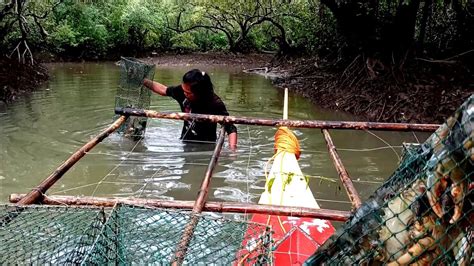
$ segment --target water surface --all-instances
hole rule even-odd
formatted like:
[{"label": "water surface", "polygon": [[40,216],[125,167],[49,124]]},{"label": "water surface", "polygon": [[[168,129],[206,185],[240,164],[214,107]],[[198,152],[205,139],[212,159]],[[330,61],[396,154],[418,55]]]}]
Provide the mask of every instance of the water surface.
[{"label": "water surface", "polygon": [[[76,150],[110,124],[113,120],[114,99],[120,75],[120,68],[112,63],[69,63],[49,65],[51,76],[49,83],[37,91],[8,106],[0,106],[0,202],[7,202],[10,193],[25,193],[38,184]],[[156,119],[149,121],[145,138],[138,143],[114,134],[97,146],[77,164],[50,190],[48,194],[61,195],[111,196],[187,200],[195,199],[213,150],[213,144],[183,144],[179,139],[182,121]],[[244,202],[257,202],[264,188],[264,167],[273,154],[273,136],[276,129],[271,127],[238,125],[239,136],[237,152],[232,152],[225,146],[223,150],[211,184],[209,200]],[[367,198],[394,170],[398,162],[402,143],[424,141],[428,135],[419,133],[371,132],[340,130],[331,130],[333,140],[346,167],[363,199]],[[222,67],[204,68],[211,76],[217,93],[224,100],[231,115],[276,119],[282,117],[283,95],[282,91],[273,87],[270,81],[261,76],[243,73],[236,69]],[[348,210],[351,206],[328,154],[323,135],[318,129],[294,129],[302,148],[302,154],[299,162],[303,173],[310,176],[310,186],[321,207]],[[358,120],[342,113],[318,109],[307,100],[289,92],[289,119]],[[155,79],[167,85],[179,84],[182,74],[192,67],[157,67]],[[152,95],[151,109],[162,111],[180,111],[177,103],[170,98]]]}]

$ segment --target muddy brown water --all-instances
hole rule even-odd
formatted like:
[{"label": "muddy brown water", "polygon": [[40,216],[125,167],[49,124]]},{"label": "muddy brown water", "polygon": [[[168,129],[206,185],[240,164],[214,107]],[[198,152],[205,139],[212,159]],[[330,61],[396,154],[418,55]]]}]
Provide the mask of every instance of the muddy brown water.
[{"label": "muddy brown water", "polygon": [[[10,193],[25,193],[38,184],[77,149],[112,122],[115,95],[120,73],[119,68],[113,63],[68,63],[48,65],[52,76],[49,83],[34,93],[8,106],[0,106],[0,202],[7,202]],[[113,135],[97,146],[77,164],[48,192],[52,195],[109,196],[152,198],[170,200],[194,200],[213,150],[212,144],[183,144],[179,139],[182,121],[156,119],[149,121],[146,136],[142,141],[134,142],[117,135]],[[237,152],[231,152],[225,145],[212,180],[208,200],[242,202],[257,202],[265,184],[264,167],[273,154],[274,127],[238,125],[239,136]],[[346,130],[331,130],[331,134],[342,159],[362,198],[366,199],[396,168],[403,142],[422,142],[428,137],[427,133],[369,132]],[[283,95],[281,90],[274,88],[269,80],[261,76],[247,73],[228,67],[201,67],[211,75],[217,93],[223,99],[231,115],[277,119],[282,117]],[[322,208],[349,210],[351,206],[328,154],[323,135],[318,129],[294,129],[302,148],[302,154],[299,162],[303,173],[310,176],[310,187]],[[358,118],[344,114],[317,108],[307,100],[290,92],[289,99],[289,119],[354,120]],[[181,67],[158,67],[154,79],[170,85],[178,84],[184,72],[195,66]],[[152,95],[152,109],[162,111],[180,111],[177,103],[170,98]]]}]

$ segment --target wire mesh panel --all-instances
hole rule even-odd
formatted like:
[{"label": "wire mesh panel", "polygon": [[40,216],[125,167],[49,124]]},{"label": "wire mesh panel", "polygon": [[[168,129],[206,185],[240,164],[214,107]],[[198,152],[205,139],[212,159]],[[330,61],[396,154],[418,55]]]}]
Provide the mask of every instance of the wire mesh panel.
[{"label": "wire mesh panel", "polygon": [[81,263],[88,252],[92,248],[95,238],[101,230],[102,224],[105,217],[104,212],[96,208],[77,208],[36,206],[20,207],[8,205],[2,205],[0,209],[0,265],[32,264],[36,265],[43,264],[74,264]]},{"label": "wire mesh panel", "polygon": [[473,265],[473,240],[474,162],[474,96],[472,96],[422,145],[410,145],[405,147],[404,155],[396,171],[351,217],[340,230],[323,245],[305,264],[310,265],[350,265],[361,264],[368,265],[384,263],[391,265],[406,265],[410,264],[427,265]]},{"label": "wire mesh panel", "polygon": [[[120,75],[120,82],[116,94],[115,107],[121,107],[123,108],[128,107],[144,109],[149,109],[151,96],[151,91],[147,88],[143,86],[143,80],[146,79],[153,80],[155,69],[155,65],[146,63],[136,59],[122,57],[120,63],[121,70]],[[119,132],[136,139],[144,136],[146,127],[147,117],[130,117],[118,131]]]},{"label": "wire mesh panel", "polygon": [[[186,225],[191,217],[190,212],[156,209],[127,205],[119,205],[110,209],[72,207],[20,206],[5,205],[0,207],[0,265],[19,264],[80,264],[85,265],[152,264],[171,264]],[[184,264],[218,265],[242,262],[253,264],[257,262],[269,262],[271,254],[271,233],[268,227],[264,225],[203,216],[199,216],[199,221],[195,229],[184,259]],[[243,246],[243,243],[250,243],[253,241],[261,243],[257,248],[251,245]]]},{"label": "wire mesh panel", "polygon": [[[94,248],[87,257],[85,263],[102,264],[169,264],[173,261],[176,249],[181,239],[186,225],[191,218],[191,214],[187,212],[159,209],[155,209],[126,205],[118,205],[112,213],[105,227]],[[221,218],[217,219],[204,216],[201,216],[193,235],[184,260],[184,264],[221,265],[251,258],[255,260],[269,259],[271,249],[270,244],[271,240],[269,228],[263,225],[228,220]],[[256,239],[261,238],[267,240],[264,251],[249,248],[248,252],[241,252],[244,235],[248,228],[254,228],[255,235],[245,235]]]}]

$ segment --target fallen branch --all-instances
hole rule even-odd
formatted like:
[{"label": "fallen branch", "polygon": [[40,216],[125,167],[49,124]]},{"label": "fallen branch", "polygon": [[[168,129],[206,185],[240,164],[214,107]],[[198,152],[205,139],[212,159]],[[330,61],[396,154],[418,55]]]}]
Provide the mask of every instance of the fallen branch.
[{"label": "fallen branch", "polygon": [[459,54],[446,59],[444,60],[449,60],[454,58],[462,56],[472,52],[474,52],[474,49],[470,49],[472,50],[469,50],[465,52]]},{"label": "fallen branch", "polygon": [[449,64],[453,64],[457,63],[457,61],[447,60],[433,60],[421,58],[415,58],[415,60],[416,60],[432,63],[438,63]]}]

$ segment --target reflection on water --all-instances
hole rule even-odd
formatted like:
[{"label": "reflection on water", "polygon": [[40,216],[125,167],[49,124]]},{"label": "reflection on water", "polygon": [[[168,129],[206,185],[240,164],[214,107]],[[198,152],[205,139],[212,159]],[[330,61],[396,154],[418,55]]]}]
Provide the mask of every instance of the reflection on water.
[{"label": "reflection on water", "polygon": [[[112,63],[50,64],[52,78],[48,85],[31,95],[9,106],[0,108],[0,202],[6,202],[9,194],[27,192],[47,176],[73,152],[112,122],[115,92],[119,77],[119,68]],[[59,181],[49,194],[109,196],[130,196],[146,198],[189,200],[195,199],[214,148],[213,144],[184,144],[179,139],[182,121],[166,120],[153,120],[148,123],[146,136],[142,141],[135,142],[114,134],[91,151]],[[264,179],[266,163],[273,156],[273,136],[276,128],[257,126],[238,125],[239,134],[238,151],[233,152],[225,145],[213,178],[209,195],[210,200],[257,202],[265,183]],[[428,134],[375,132],[376,136],[365,132],[333,130],[331,134],[343,161],[363,198],[367,197],[397,166],[401,143],[423,141]],[[224,101],[231,115],[268,118],[281,118],[283,93],[270,85],[270,81],[262,77],[243,73],[231,68],[202,68],[211,75],[217,92]],[[350,205],[328,154],[323,136],[318,129],[294,129],[302,148],[302,155],[299,162],[303,172],[311,177],[310,185],[322,208],[350,209]],[[321,110],[311,105],[308,101],[290,93],[289,106],[291,119],[354,120],[345,114]],[[165,84],[172,85],[180,82],[182,74],[190,68],[157,68],[155,79]],[[153,95],[151,108],[160,111],[179,111],[178,105],[170,98]]]}]

